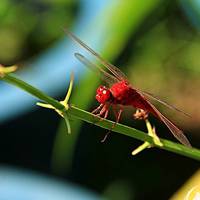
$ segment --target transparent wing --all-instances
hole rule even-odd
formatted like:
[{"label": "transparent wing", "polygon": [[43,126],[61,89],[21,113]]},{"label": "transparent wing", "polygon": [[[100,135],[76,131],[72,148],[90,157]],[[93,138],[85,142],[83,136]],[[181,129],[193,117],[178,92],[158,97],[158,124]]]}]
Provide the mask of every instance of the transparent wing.
[{"label": "transparent wing", "polygon": [[69,36],[81,46],[88,51],[100,61],[102,65],[104,65],[116,78],[120,81],[124,80],[128,80],[125,74],[116,67],[107,61],[105,60],[97,53],[92,49],[76,36],[68,30],[66,29],[64,29],[64,32]]},{"label": "transparent wing", "polygon": [[191,147],[191,145],[187,138],[184,134],[182,130],[181,130],[172,122],[159,111],[158,111],[154,105],[152,105],[148,100],[148,102],[157,114],[160,119],[166,125],[174,136],[176,138],[183,144],[189,147]]},{"label": "transparent wing", "polygon": [[78,53],[76,53],[74,54],[77,59],[87,67],[99,75],[101,79],[110,85],[114,84],[115,83],[120,81],[112,75],[103,70],[101,67],[93,63],[86,58],[82,55]]},{"label": "transparent wing", "polygon": [[190,115],[179,109],[172,105],[171,105],[164,101],[152,94],[148,92],[140,91],[140,93],[142,93],[145,97],[150,98],[160,103],[168,108],[176,111],[179,112],[184,115],[188,117],[192,117]]}]

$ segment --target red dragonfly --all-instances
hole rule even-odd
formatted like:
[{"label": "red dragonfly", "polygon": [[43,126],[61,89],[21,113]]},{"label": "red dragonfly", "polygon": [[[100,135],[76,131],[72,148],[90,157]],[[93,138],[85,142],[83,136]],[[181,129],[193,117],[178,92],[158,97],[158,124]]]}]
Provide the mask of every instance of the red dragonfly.
[{"label": "red dragonfly", "polygon": [[92,112],[104,118],[107,118],[109,111],[110,106],[114,107],[118,105],[121,106],[119,110],[116,114],[116,123],[120,121],[121,114],[123,110],[123,106],[131,106],[135,108],[140,109],[144,111],[148,114],[149,113],[153,114],[156,118],[163,122],[169,129],[174,136],[176,138],[183,144],[187,146],[191,147],[191,144],[181,130],[172,122],[159,111],[149,100],[150,99],[155,100],[171,109],[174,109],[188,116],[187,114],[173,106],[172,106],[149,93],[141,91],[142,90],[137,89],[130,84],[126,75],[122,72],[116,67],[104,59],[97,53],[72,33],[65,29],[64,31],[74,40],[85,49],[91,53],[103,66],[105,66],[110,73],[107,72],[97,65],[94,64],[88,60],[82,55],[78,53],[75,53],[76,58],[82,62],[85,65],[96,71],[100,75],[102,79],[111,86],[108,87],[101,85],[98,88],[96,92],[96,100],[101,104]]}]

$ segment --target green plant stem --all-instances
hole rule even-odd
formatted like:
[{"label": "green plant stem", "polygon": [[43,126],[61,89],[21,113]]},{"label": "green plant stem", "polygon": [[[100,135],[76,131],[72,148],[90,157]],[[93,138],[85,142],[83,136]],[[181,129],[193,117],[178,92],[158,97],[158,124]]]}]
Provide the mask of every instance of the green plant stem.
[{"label": "green plant stem", "polygon": [[[120,133],[125,135],[142,141],[146,141],[150,143],[154,146],[158,148],[162,149],[179,154],[188,157],[195,159],[200,161],[200,150],[199,150],[195,148],[190,148],[178,143],[173,142],[165,139],[160,139],[160,140],[163,144],[163,146],[156,145],[153,141],[152,137],[151,137],[145,133],[136,129],[117,123],[115,127],[112,130],[115,132]],[[98,117],[96,120],[96,124],[94,121],[94,117],[95,116],[90,113],[75,107],[76,106],[70,106],[69,113],[70,114],[80,119],[89,123],[92,123],[100,127],[110,130],[114,122],[107,120],[99,121]]]},{"label": "green plant stem", "polygon": [[[63,110],[65,109],[63,105],[61,103],[45,94],[39,90],[30,85],[23,81],[11,75],[6,74],[4,77],[0,77],[0,81],[1,79],[24,90],[43,101],[55,107],[55,108],[74,116],[86,122],[91,123],[103,128],[110,130],[113,126],[113,122],[109,120],[107,120],[99,121],[99,118],[95,117],[94,116],[94,115],[90,113],[80,109],[72,105],[69,106],[69,110]],[[152,144],[156,147],[165,150],[178,154],[200,161],[200,150],[194,148],[190,148],[180,144],[163,139],[160,139],[164,146],[159,146],[153,143],[153,139],[150,136],[143,132],[127,126],[117,123],[115,127],[112,130],[115,132],[117,132],[125,135],[142,141],[146,141]]]},{"label": "green plant stem", "polygon": [[13,85],[25,91],[41,100],[52,105],[54,107],[59,110],[63,110],[65,107],[61,103],[49,96],[39,90],[38,89],[23,81],[18,78],[15,77],[10,74],[6,74],[2,77],[0,77],[0,81],[1,79],[8,83]]}]

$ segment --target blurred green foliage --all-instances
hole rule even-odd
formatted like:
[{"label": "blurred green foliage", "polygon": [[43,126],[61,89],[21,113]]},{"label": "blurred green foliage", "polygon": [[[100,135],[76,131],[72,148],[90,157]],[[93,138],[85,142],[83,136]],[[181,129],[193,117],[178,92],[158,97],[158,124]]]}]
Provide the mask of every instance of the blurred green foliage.
[{"label": "blurred green foliage", "polygon": [[28,0],[30,1],[22,0],[18,1],[12,0],[2,0],[0,3],[0,42],[1,46],[0,51],[0,63],[7,64],[13,64],[17,62],[22,62],[27,59],[35,55],[43,50],[47,48],[62,35],[62,27],[66,25],[69,27],[73,22],[76,18],[76,14],[78,10],[78,6],[77,1],[71,0],[60,0],[56,1],[48,0],[34,1]]}]

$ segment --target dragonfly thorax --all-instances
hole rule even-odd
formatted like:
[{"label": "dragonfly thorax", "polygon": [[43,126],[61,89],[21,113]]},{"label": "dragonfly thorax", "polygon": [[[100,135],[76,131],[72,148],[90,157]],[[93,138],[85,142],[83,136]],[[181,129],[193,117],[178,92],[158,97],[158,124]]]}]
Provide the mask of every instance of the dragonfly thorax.
[{"label": "dragonfly thorax", "polygon": [[96,91],[96,100],[100,103],[102,104],[109,100],[110,100],[111,94],[110,90],[106,87],[101,85],[101,87],[100,85]]}]

